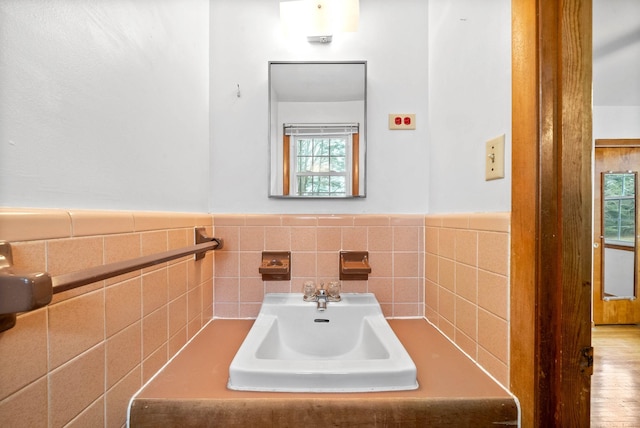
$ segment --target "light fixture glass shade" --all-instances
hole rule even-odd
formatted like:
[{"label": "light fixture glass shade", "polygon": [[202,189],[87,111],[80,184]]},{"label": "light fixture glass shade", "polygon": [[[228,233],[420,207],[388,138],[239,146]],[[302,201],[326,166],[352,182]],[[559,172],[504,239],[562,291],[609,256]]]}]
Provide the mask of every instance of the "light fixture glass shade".
[{"label": "light fixture glass shade", "polygon": [[280,16],[283,29],[286,35],[295,37],[310,36],[310,40],[319,36],[331,36],[336,33],[357,31],[359,18],[359,0],[294,0],[294,1],[280,1]]},{"label": "light fixture glass shade", "polygon": [[354,32],[358,31],[359,19],[359,0],[330,0],[337,13],[332,18],[335,23],[334,28],[341,32]]}]

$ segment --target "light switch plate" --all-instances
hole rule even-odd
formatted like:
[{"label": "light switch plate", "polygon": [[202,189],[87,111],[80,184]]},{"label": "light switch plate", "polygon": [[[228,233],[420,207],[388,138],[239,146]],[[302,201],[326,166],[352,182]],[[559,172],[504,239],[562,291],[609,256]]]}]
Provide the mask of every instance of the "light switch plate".
[{"label": "light switch plate", "polygon": [[395,114],[388,114],[388,124],[390,130],[416,130],[416,114],[400,113]]},{"label": "light switch plate", "polygon": [[486,168],[486,181],[503,178],[505,175],[504,168],[505,135],[500,136],[486,142],[486,152],[485,156]]}]

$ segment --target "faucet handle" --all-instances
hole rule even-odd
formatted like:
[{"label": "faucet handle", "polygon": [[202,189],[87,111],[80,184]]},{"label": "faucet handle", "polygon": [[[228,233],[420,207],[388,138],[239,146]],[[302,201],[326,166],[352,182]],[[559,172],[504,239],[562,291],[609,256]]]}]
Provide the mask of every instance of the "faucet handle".
[{"label": "faucet handle", "polygon": [[328,292],[329,296],[332,301],[340,301],[341,299],[340,295],[341,289],[341,285],[339,281],[330,281],[328,285]]},{"label": "faucet handle", "polygon": [[303,285],[303,291],[304,295],[303,299],[306,301],[313,301],[315,298],[317,294],[317,290],[314,282],[312,281],[305,281]]}]

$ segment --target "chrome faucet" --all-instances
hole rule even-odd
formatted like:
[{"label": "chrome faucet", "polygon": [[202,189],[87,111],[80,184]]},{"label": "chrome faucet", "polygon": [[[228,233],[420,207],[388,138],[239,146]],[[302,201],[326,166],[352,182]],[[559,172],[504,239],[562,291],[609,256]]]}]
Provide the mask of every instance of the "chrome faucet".
[{"label": "chrome faucet", "polygon": [[317,293],[316,300],[317,298],[317,309],[318,311],[322,311],[326,310],[327,304],[327,300],[328,296],[325,291],[322,287]]}]

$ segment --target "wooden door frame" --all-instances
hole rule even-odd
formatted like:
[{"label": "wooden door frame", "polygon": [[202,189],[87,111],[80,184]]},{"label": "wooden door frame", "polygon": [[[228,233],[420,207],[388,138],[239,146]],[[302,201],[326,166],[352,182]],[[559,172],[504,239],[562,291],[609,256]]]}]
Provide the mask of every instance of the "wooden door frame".
[{"label": "wooden door frame", "polygon": [[591,198],[592,110],[591,106],[592,58],[592,0],[512,0],[512,192],[511,257],[510,388],[520,401],[522,426],[589,426],[590,408],[590,369],[583,350],[589,350],[591,342]]}]

